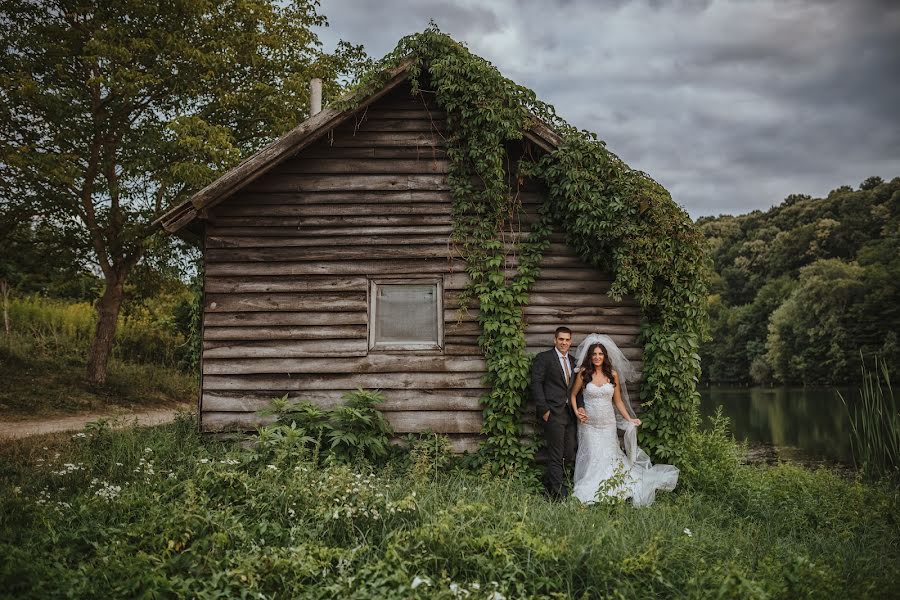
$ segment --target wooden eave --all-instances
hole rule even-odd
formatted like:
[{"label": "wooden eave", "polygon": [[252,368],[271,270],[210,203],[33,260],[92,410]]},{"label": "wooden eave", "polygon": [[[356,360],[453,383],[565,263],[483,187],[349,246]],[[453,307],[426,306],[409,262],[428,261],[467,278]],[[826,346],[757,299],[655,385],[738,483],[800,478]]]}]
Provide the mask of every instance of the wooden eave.
[{"label": "wooden eave", "polygon": [[[388,80],[381,89],[365,98],[359,98],[360,91],[346,95],[340,102],[351,101],[353,108],[347,109],[327,108],[302,123],[274,142],[244,160],[195,194],[188,200],[174,207],[155,220],[153,224],[160,225],[167,233],[183,235],[183,228],[204,214],[206,210],[218,204],[313,143],[356,113],[373,103],[396,88],[409,77],[409,70],[415,60],[409,58],[390,71]],[[563,138],[544,122],[535,117],[523,132],[524,137],[548,153],[563,144]],[[358,102],[352,102],[355,95]]]}]

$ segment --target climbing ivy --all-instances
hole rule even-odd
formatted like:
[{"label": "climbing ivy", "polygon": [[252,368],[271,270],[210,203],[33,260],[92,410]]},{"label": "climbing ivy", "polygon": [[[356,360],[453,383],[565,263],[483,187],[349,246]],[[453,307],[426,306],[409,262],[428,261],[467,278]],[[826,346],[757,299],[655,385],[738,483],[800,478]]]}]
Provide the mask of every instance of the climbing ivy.
[{"label": "climbing ivy", "polygon": [[[697,348],[706,328],[706,289],[708,269],[702,238],[685,212],[673,202],[666,189],[643,173],[630,168],[590,132],[577,130],[557,116],[552,106],[538,100],[533,92],[503,77],[490,63],[472,53],[432,25],[423,32],[406,37],[359,84],[363,98],[383,85],[391,69],[412,58],[410,77],[415,95],[426,86],[446,113],[454,223],[453,241],[465,260],[470,283],[462,298],[477,308],[481,332],[478,341],[486,362],[489,393],[482,398],[484,418],[482,458],[498,472],[510,473],[532,462],[533,446],[522,442],[521,409],[527,397],[531,359],[526,350],[523,308],[528,304],[529,290],[539,274],[539,264],[554,225],[563,229],[570,244],[585,261],[615,274],[610,295],[618,300],[627,293],[638,300],[646,320],[640,333],[643,346],[642,443],[662,459],[677,458],[684,435],[695,425],[698,400],[696,384],[700,372]],[[537,158],[523,156],[511,173],[508,147],[523,138],[523,130],[543,121],[565,140],[558,148]],[[543,203],[527,237],[514,235],[523,212],[517,189],[526,176],[542,182],[548,191],[548,202]]]}]

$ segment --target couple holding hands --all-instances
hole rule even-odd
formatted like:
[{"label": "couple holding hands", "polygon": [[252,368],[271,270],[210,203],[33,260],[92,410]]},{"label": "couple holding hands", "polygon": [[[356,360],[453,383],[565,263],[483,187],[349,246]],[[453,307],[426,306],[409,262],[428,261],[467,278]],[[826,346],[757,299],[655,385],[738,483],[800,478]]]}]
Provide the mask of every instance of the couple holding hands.
[{"label": "couple holding hands", "polygon": [[[564,326],[555,330],[553,348],[537,355],[532,367],[531,389],[548,454],[544,483],[548,495],[555,500],[565,499],[569,493],[564,464],[575,463],[573,495],[586,504],[594,503],[603,495],[632,499],[634,506],[645,506],[653,502],[656,490],[672,490],[676,486],[679,470],[671,465],[652,465],[646,453],[637,446],[637,427],[642,423],[634,414],[628,398],[627,382],[636,380],[636,372],[609,335],[590,334],[579,345],[574,357],[569,351],[572,343],[572,331]],[[624,450],[620,447],[617,429],[624,430]]]}]

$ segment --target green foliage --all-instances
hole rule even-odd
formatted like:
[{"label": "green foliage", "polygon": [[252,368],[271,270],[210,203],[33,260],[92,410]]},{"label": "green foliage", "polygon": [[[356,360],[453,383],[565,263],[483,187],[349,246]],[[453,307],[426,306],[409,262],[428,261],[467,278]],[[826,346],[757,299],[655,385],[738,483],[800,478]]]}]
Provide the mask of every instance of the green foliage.
[{"label": "green foliage", "polygon": [[269,0],[186,1],[169,3],[1,0],[0,71],[0,192],[4,213],[36,218],[40,230],[52,231],[79,263],[94,265],[102,274],[106,289],[101,297],[100,322],[88,365],[90,378],[101,383],[125,284],[140,285],[146,278],[132,275],[143,260],[156,266],[178,262],[178,241],[168,236],[151,236],[157,229],[151,222],[171,205],[181,201],[246,156],[297,124],[307,115],[309,77],[324,78],[326,99],[340,93],[339,77],[365,63],[362,49],[341,43],[333,55],[323,52],[314,28],[328,24],[313,0],[280,3]]},{"label": "green foliage", "polygon": [[407,438],[410,472],[418,480],[436,480],[444,474],[444,470],[452,464],[454,458],[449,439],[445,436],[431,432],[424,432],[417,435],[411,435]]},{"label": "green foliage", "polygon": [[876,358],[874,370],[868,370],[864,362],[861,369],[862,385],[860,392],[860,401],[851,408],[841,394],[837,392],[848,411],[852,432],[851,440],[854,459],[864,476],[871,480],[886,478],[891,479],[896,483],[900,483],[900,406],[895,397],[891,385],[889,369],[885,362]]},{"label": "green foliage", "polygon": [[295,452],[324,459],[328,462],[349,463],[364,461],[375,463],[383,460],[388,456],[390,439],[393,432],[388,422],[375,406],[384,402],[386,397],[380,392],[360,389],[343,395],[344,404],[333,411],[325,411],[308,402],[289,403],[287,396],[273,400],[272,413],[276,415],[279,424],[261,427],[259,441],[260,446],[276,453]]},{"label": "green foliage", "polygon": [[794,195],[765,213],[757,211],[744,215],[700,219],[698,223],[709,242],[715,270],[710,307],[712,340],[702,348],[704,376],[712,382],[832,384],[845,385],[861,365],[860,359],[877,353],[896,374],[900,368],[900,353],[896,331],[900,330],[900,245],[900,177],[887,182],[872,176],[856,190],[844,185],[822,198]]},{"label": "green foliage", "polygon": [[423,479],[346,464],[321,464],[300,453],[275,454],[213,442],[198,435],[194,419],[183,417],[173,425],[147,429],[92,429],[80,436],[4,444],[0,456],[0,595],[21,598],[71,597],[272,598],[500,598],[585,598],[754,597],[780,599],[894,596],[899,575],[900,500],[895,489],[846,480],[826,470],[810,471],[788,465],[761,469],[739,464],[722,428],[686,440],[684,484],[644,510],[625,505],[551,504],[515,478],[499,479],[456,470]]},{"label": "green foliage", "polygon": [[[707,265],[701,236],[683,210],[675,204],[662,186],[615,157],[595,135],[575,129],[557,116],[553,108],[537,99],[533,92],[503,77],[492,65],[442,33],[433,24],[422,33],[407,37],[358,84],[362,90],[375,91],[391,68],[410,58],[414,94],[420,87],[435,91],[436,102],[446,111],[454,224],[453,242],[466,260],[470,284],[462,299],[478,308],[479,344],[485,359],[490,393],[483,397],[485,442],[482,449],[482,460],[496,473],[513,473],[530,465],[534,447],[522,441],[521,412],[527,393],[531,357],[526,353],[523,310],[553,227],[562,228],[580,256],[591,264],[614,273],[612,296],[633,295],[643,308],[648,325],[642,334],[646,344],[644,398],[648,416],[643,442],[661,458],[677,457],[680,442],[691,428],[699,399],[694,387],[699,370],[698,343],[705,330]],[[526,177],[540,181],[550,193],[527,237],[518,235],[523,210],[517,194]],[[526,151],[519,157],[524,131],[541,122],[548,124],[565,140],[556,150],[535,159]],[[508,166],[517,160],[515,171]]]},{"label": "green foliage", "polygon": [[[96,313],[88,302],[68,302],[33,296],[21,298],[12,298],[9,309],[11,330],[17,341],[18,353],[28,353],[40,357],[82,361],[96,325]],[[187,340],[171,317],[172,309],[181,298],[157,297],[156,302],[147,307],[134,308],[129,315],[120,315],[112,357],[118,360],[139,363],[149,363],[172,368],[182,367],[188,353]]]}]

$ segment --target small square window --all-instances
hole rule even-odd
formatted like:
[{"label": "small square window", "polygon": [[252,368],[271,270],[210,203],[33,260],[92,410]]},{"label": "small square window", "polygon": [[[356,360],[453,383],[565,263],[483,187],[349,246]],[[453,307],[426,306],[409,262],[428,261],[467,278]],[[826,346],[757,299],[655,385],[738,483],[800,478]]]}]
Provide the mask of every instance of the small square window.
[{"label": "small square window", "polygon": [[370,294],[369,348],[373,350],[440,350],[442,346],[443,327],[442,284],[441,280],[408,280],[404,281],[370,281]]}]

